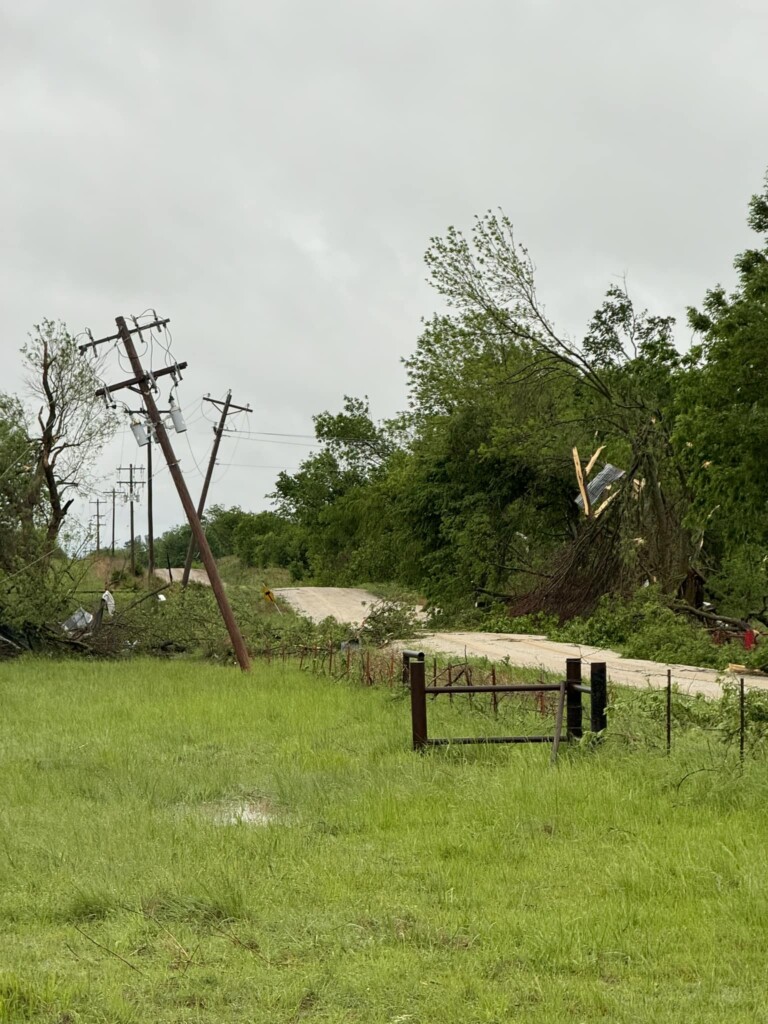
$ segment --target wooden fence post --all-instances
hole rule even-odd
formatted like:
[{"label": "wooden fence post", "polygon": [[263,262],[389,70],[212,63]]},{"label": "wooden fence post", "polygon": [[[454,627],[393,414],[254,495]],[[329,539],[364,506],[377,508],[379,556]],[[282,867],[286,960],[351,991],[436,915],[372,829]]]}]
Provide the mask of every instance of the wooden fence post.
[{"label": "wooden fence post", "polygon": [[566,697],[567,680],[561,682],[558,698],[556,713],[555,731],[554,735],[550,761],[552,765],[556,764],[562,731],[563,715]]},{"label": "wooden fence post", "polygon": [[667,673],[666,698],[665,706],[666,720],[666,749],[668,756],[671,752],[672,732],[672,671],[668,668]]}]

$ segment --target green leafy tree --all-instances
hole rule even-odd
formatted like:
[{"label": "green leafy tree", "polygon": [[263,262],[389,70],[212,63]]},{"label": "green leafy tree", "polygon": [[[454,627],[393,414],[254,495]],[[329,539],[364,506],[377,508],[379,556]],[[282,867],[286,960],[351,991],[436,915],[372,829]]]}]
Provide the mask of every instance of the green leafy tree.
[{"label": "green leafy tree", "polygon": [[27,434],[24,412],[20,402],[13,396],[0,394],[0,567],[7,571],[16,568],[20,560],[32,560],[39,552],[41,526],[46,510],[30,499],[29,481],[35,462],[35,452]]},{"label": "green leafy tree", "polygon": [[187,523],[183,523],[166,531],[154,540],[155,564],[162,569],[169,565],[173,567],[178,567],[184,565],[191,536],[191,529]]},{"label": "green leafy tree", "polygon": [[246,566],[265,568],[274,566],[289,568],[296,579],[303,577],[308,569],[303,542],[304,536],[302,528],[273,512],[266,511],[258,513],[242,513],[235,531],[235,553]]},{"label": "green leafy tree", "polygon": [[[611,511],[612,519],[621,518],[621,529],[613,534],[629,573],[646,573],[672,591],[685,576],[694,548],[684,522],[689,500],[686,481],[672,438],[674,427],[674,398],[683,370],[672,336],[673,319],[636,310],[625,290],[612,286],[580,343],[556,330],[537,292],[533,263],[527,250],[517,243],[508,217],[490,212],[477,219],[470,237],[451,227],[443,238],[433,238],[426,257],[434,287],[458,313],[460,329],[472,322],[489,336],[476,351],[496,352],[505,372],[499,380],[519,400],[523,410],[518,431],[508,415],[505,428],[509,439],[568,460],[572,444],[605,445],[612,461],[627,470],[627,478],[643,485],[637,492],[624,488],[625,499]],[[541,403],[526,401],[530,392],[552,399],[550,415],[543,417]],[[629,539],[640,538],[643,556],[640,566]],[[593,529],[596,538],[606,532]]]},{"label": "green leafy tree", "polygon": [[676,438],[695,496],[688,522],[700,539],[702,564],[710,576],[717,596],[725,598],[727,609],[738,615],[759,614],[765,618],[768,601],[768,588],[765,584],[765,559],[768,554],[768,398],[764,383],[768,376],[768,177],[762,191],[750,200],[748,222],[760,243],[736,256],[737,285],[729,294],[720,284],[707,292],[701,308],[689,308],[689,322],[698,335],[698,343],[691,353],[685,388],[681,395]]}]

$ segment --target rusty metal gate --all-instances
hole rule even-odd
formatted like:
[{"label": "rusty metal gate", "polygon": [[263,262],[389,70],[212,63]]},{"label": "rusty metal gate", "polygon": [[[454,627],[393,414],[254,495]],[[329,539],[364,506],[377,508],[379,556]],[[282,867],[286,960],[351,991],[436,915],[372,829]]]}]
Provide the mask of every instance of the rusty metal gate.
[{"label": "rusty metal gate", "polygon": [[[583,732],[583,694],[590,695],[590,731],[597,734],[603,733],[607,724],[607,672],[605,663],[591,663],[590,668],[590,687],[582,683],[582,663],[580,658],[567,659],[565,677],[561,682],[529,684],[505,683],[498,685],[474,685],[426,686],[425,653],[407,650],[402,653],[402,681],[410,687],[413,750],[419,751],[431,746],[475,744],[530,743],[546,743],[552,745],[552,759],[556,758],[561,736],[564,717],[566,726],[565,742],[581,739]],[[532,694],[558,693],[554,735],[543,735],[431,738],[428,731],[427,696],[489,693],[497,695],[508,693]]]}]

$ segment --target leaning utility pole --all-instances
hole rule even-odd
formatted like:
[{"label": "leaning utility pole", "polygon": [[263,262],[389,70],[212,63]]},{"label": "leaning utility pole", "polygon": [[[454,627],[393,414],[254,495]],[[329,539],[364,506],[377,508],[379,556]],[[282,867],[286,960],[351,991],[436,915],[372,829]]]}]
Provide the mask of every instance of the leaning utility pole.
[{"label": "leaning utility pole", "polygon": [[[207,470],[197,508],[197,516],[201,521],[204,512],[207,495],[215,465],[217,455],[227,416],[233,411],[251,412],[250,406],[243,407],[232,404],[231,399],[232,392],[230,388],[223,403],[219,401],[206,396],[203,400],[208,402],[217,407],[222,406],[221,415],[218,425],[214,427],[214,440]],[[195,549],[194,535],[190,540],[187,553],[182,581],[182,586],[186,587],[188,583]]]},{"label": "leaning utility pole", "polygon": [[[200,552],[216,599],[234,648],[239,665],[244,672],[250,670],[250,660],[245,643],[229,604],[217,567],[206,538],[154,398],[155,378],[168,373],[176,374],[185,364],[165,368],[152,373],[145,372],[132,340],[132,334],[156,326],[162,326],[169,321],[156,321],[129,331],[123,316],[116,317],[117,334],[101,341],[121,340],[134,374],[133,378],[97,391],[97,395],[107,397],[109,393],[127,386],[137,391],[142,395],[147,414],[166,461]],[[81,352],[100,343],[95,341],[80,347]]]}]

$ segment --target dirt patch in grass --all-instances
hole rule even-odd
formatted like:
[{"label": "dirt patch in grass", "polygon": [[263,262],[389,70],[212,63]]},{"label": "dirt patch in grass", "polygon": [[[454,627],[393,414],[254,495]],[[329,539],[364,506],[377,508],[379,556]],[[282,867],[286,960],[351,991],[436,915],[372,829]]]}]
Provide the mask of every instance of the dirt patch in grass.
[{"label": "dirt patch in grass", "polygon": [[205,816],[215,824],[225,826],[232,825],[265,826],[270,824],[275,820],[276,816],[274,809],[268,800],[260,798],[225,800],[206,803],[202,805],[200,809]]}]

